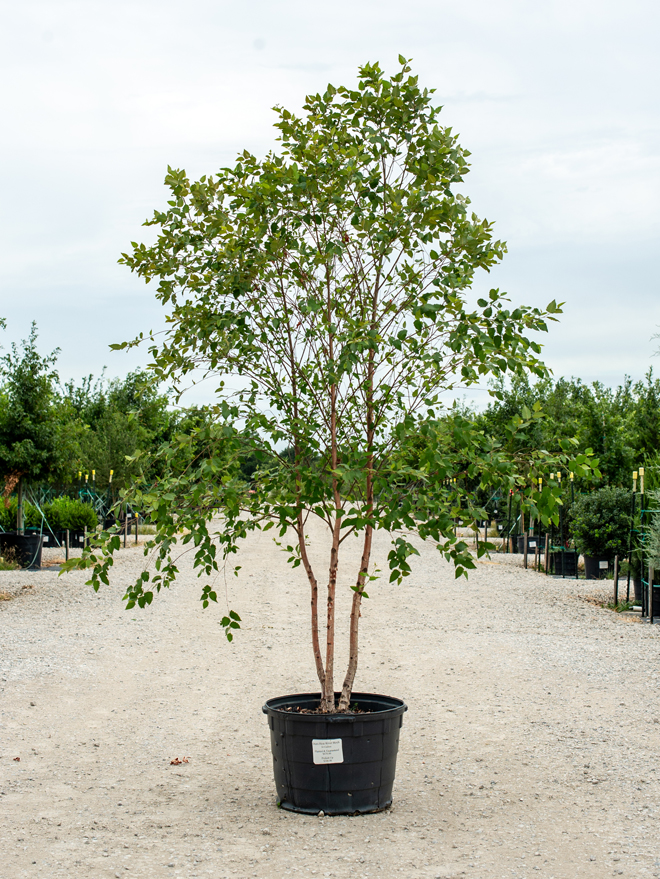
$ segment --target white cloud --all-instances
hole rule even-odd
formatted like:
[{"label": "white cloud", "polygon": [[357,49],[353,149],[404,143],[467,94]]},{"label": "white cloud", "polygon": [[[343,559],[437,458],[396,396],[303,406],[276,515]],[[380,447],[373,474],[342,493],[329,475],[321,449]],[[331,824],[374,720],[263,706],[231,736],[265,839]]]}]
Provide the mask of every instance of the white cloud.
[{"label": "white cloud", "polygon": [[140,224],[167,196],[161,184],[168,163],[198,176],[229,162],[240,148],[262,154],[274,144],[272,104],[299,109],[306,94],[333,82],[354,83],[358,63],[377,60],[392,70],[399,52],[414,58],[414,68],[444,106],[443,117],[473,154],[473,169],[463,188],[479,214],[497,221],[496,233],[509,241],[510,253],[501,268],[480,285],[508,287],[516,301],[544,302],[554,297],[567,299],[566,319],[552,331],[546,352],[555,371],[616,380],[626,372],[640,376],[651,364],[648,338],[659,321],[656,270],[660,178],[656,41],[660,11],[650,0],[600,2],[557,0],[537,4],[522,0],[448,2],[356,0],[314,5],[302,0],[254,0],[249,4],[212,0],[134,0],[110,4],[96,0],[24,2],[0,6],[1,129],[0,312],[11,320],[5,339],[24,336],[33,317],[39,322],[45,347],[62,347],[62,369],[81,376],[110,362],[110,372],[120,372],[128,361],[107,351],[107,344],[163,322],[149,290],[115,262],[131,241],[150,235]]}]

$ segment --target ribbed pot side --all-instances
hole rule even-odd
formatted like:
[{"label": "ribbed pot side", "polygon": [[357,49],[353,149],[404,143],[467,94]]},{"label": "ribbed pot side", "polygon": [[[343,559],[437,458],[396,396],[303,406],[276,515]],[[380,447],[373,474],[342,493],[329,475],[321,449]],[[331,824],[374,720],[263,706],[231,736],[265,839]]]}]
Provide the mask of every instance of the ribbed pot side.
[{"label": "ribbed pot side", "polygon": [[293,708],[316,709],[320,701],[320,693],[308,694],[296,694],[268,700],[263,708],[269,723],[278,806],[287,810],[312,814],[322,811],[329,815],[365,813],[383,810],[391,806],[400,731],[407,706],[399,699],[375,694],[353,693],[350,707],[365,713],[325,715],[299,713]]}]

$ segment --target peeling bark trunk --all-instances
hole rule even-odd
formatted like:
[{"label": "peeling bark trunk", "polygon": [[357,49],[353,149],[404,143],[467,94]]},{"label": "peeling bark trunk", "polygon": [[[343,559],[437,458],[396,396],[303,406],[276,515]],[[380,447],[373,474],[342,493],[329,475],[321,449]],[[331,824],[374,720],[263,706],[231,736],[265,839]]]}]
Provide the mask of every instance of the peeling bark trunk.
[{"label": "peeling bark trunk", "polygon": [[[374,466],[373,450],[375,431],[374,426],[373,403],[374,361],[373,348],[369,352],[366,388],[367,452],[367,465],[365,499],[365,510],[368,523],[365,529],[362,558],[352,603],[349,633],[349,662],[338,705],[339,712],[348,710],[358,664],[358,634],[361,602],[367,577],[372,547],[373,529],[371,522],[374,506],[374,486],[373,482]],[[377,289],[374,295],[374,313],[377,296]]]},{"label": "peeling bark trunk", "polygon": [[349,641],[349,660],[347,672],[344,680],[338,707],[339,712],[348,710],[358,664],[358,634],[361,602],[367,575],[371,552],[373,531],[372,525],[368,525],[365,532],[361,565],[353,597],[350,620]]},{"label": "peeling bark trunk", "polygon": [[[341,523],[341,499],[338,479],[336,473],[339,461],[337,435],[337,386],[333,378],[330,388],[330,426],[332,491],[335,510],[335,516],[332,531],[332,544],[329,571],[327,597],[326,630],[326,656],[324,685],[322,689],[321,711],[325,713],[335,713],[334,676],[335,629],[335,602]],[[334,337],[332,331],[332,301],[330,285],[330,272],[326,273],[327,290],[327,316],[329,333],[328,344],[328,355],[329,363],[334,371]]]},{"label": "peeling bark trunk", "polygon": [[23,477],[21,476],[18,481],[17,516],[16,520],[17,534],[24,534],[24,511],[23,500],[24,496],[23,487]]},{"label": "peeling bark trunk", "polygon": [[311,619],[312,643],[316,669],[322,692],[325,690],[325,674],[321,652],[319,639],[318,620],[318,584],[309,560],[306,549],[305,543],[302,513],[299,513],[297,531],[299,548],[303,565],[307,574],[311,589]]},{"label": "peeling bark trunk", "polygon": [[325,673],[325,684],[322,694],[321,711],[330,713],[335,710],[334,682],[335,619],[335,605],[341,518],[336,514],[333,530],[333,537],[330,560],[327,601],[326,652]]}]

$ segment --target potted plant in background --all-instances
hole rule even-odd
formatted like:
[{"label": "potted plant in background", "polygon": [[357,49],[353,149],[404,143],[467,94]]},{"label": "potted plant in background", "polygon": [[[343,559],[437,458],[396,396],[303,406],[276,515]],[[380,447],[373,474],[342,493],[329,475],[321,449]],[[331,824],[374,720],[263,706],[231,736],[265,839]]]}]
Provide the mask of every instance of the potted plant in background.
[{"label": "potted plant in background", "polygon": [[96,529],[99,523],[97,514],[93,506],[78,499],[66,496],[62,496],[43,506],[43,510],[51,537],[52,545],[63,545],[66,538],[66,532],[69,531],[69,546],[83,547],[86,532],[91,532]]},{"label": "potted plant in background", "polygon": [[4,481],[4,504],[8,508],[12,491],[17,489],[15,531],[0,534],[0,546],[6,552],[15,556],[17,562],[23,566],[40,566],[42,540],[39,534],[25,534],[24,497],[26,483],[46,480],[59,474],[66,464],[68,453],[65,443],[61,441],[60,426],[55,399],[55,384],[58,376],[53,367],[59,351],[44,357],[40,356],[36,348],[37,330],[33,322],[28,339],[22,342],[20,348],[14,343],[10,352],[0,358],[0,375],[3,380],[0,405],[0,476]]},{"label": "potted plant in background", "polygon": [[606,575],[616,555],[622,560],[626,557],[631,525],[630,516],[630,492],[621,488],[607,486],[598,490],[578,497],[571,508],[569,526],[577,551],[584,555],[586,579],[597,579]]},{"label": "potted plant in background", "polygon": [[[354,692],[361,607],[373,579],[372,542],[376,530],[390,531],[389,580],[398,582],[409,573],[413,534],[434,542],[460,575],[475,565],[465,543],[454,535],[455,519],[469,525],[485,515],[465,485],[524,487],[533,460],[510,454],[458,411],[442,416],[440,394],[505,372],[546,374],[529,332],[544,331],[558,308],[510,308],[504,295],[493,289],[470,311],[465,300],[475,273],[500,261],[505,245],[493,239],[491,225],[469,212],[469,200],[453,191],[468,169],[467,158],[450,129],[439,126],[439,112],[402,57],[400,70],[388,80],[377,65],[363,66],[356,89],[334,88],[307,98],[302,118],[277,109],[281,148],[261,161],[244,151],[234,166],[192,183],[183,171],[169,170],[170,203],[147,224],[160,227],[155,245],[137,245],[122,261],[148,281],[158,279],[158,297],[169,310],[167,335],[151,348],[153,377],[179,388],[197,372],[217,377],[218,399],[211,422],[161,447],[158,485],[133,487],[123,498],[139,508],[156,531],[144,550],[157,556],[156,571],[145,570],[126,594],[127,608],[144,607],[178,575],[172,552],[177,543],[192,544],[199,573],[209,576],[231,557],[251,530],[275,528],[292,567],[304,570],[311,610],[310,645],[321,692],[280,697],[266,702],[279,804],[301,812],[351,813],[375,811],[389,806],[404,702],[397,698]],[[361,561],[354,572],[351,609],[343,635],[349,640],[349,662],[340,677],[335,666],[337,575],[346,540],[360,539]],[[91,549],[66,567],[91,567],[93,587],[106,583],[120,537],[105,532]],[[328,527],[328,566],[322,578],[310,559],[305,525],[314,516]],[[536,517],[556,517],[556,491],[528,487],[526,503]],[[228,610],[222,621],[229,640],[240,626],[239,614]],[[237,466],[247,456],[257,464],[248,487]],[[200,592],[204,607],[218,599],[208,582]],[[569,467],[588,472],[587,456],[578,456]],[[568,466],[570,444],[554,466]],[[518,416],[509,425],[512,434],[526,423]]]}]

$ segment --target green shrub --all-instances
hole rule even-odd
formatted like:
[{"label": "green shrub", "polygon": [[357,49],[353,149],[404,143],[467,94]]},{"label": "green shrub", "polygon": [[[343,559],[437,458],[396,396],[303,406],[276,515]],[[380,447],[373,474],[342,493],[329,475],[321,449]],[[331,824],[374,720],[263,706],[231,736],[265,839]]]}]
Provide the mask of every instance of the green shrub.
[{"label": "green shrub", "polygon": [[[17,498],[15,496],[10,499],[9,507],[5,508],[4,502],[0,502],[0,526],[3,531],[16,531]],[[24,527],[28,528],[39,527],[41,520],[41,516],[36,507],[31,504],[24,501],[23,505],[24,511]]]},{"label": "green shrub", "polygon": [[627,554],[630,529],[631,492],[622,488],[604,487],[592,493],[583,495],[576,500],[571,510],[570,519],[570,528],[577,550],[584,555],[613,559],[617,553],[621,559]]},{"label": "green shrub", "polygon": [[92,506],[81,501],[64,496],[56,499],[49,503],[44,505],[44,512],[49,525],[53,531],[67,530],[75,530],[82,531],[86,527],[91,530],[96,528],[98,521],[97,515]]},{"label": "green shrub", "polygon": [[[66,497],[60,497],[49,503],[45,503],[42,507],[45,518],[43,527],[46,532],[49,527],[54,531],[67,530],[65,529],[83,531],[86,526],[88,530],[95,529],[98,523],[97,515],[92,506],[79,500]],[[17,497],[11,497],[9,508],[5,508],[4,504],[0,502],[0,526],[3,531],[15,531],[16,525]],[[24,502],[24,519],[26,528],[40,528],[42,523],[42,517],[37,507],[30,503]]]}]

